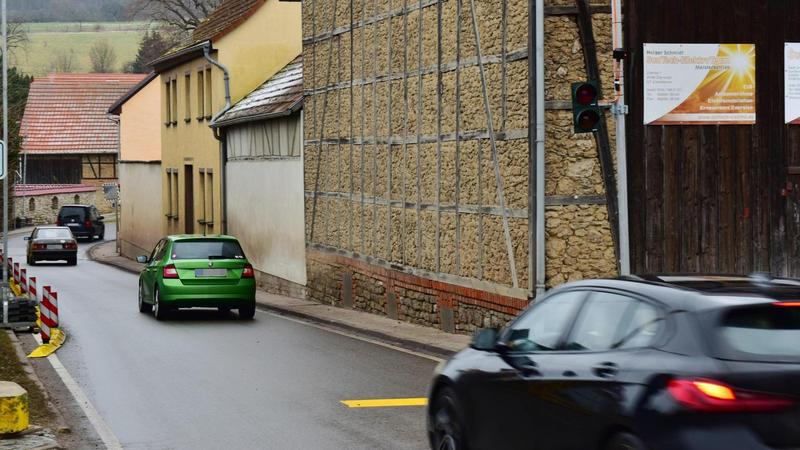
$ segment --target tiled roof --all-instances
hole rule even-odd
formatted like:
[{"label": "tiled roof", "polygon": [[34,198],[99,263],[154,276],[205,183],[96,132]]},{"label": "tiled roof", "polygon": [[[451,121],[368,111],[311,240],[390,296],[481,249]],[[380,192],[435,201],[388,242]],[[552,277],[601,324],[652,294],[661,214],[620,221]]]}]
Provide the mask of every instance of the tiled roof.
[{"label": "tiled roof", "polygon": [[193,31],[193,38],[195,42],[217,39],[249,18],[266,0],[225,0]]},{"label": "tiled roof", "polygon": [[23,138],[22,152],[31,153],[63,154],[68,153],[116,153],[118,144],[117,125],[108,118],[108,109],[118,99],[146,77],[144,74],[51,74],[47,76],[35,78],[31,85],[27,104],[21,125],[21,134]]},{"label": "tiled roof", "polygon": [[232,108],[214,122],[213,126],[223,126],[256,120],[262,120],[293,113],[302,106],[303,94],[303,65],[302,56],[299,56],[255,90],[237,103]]},{"label": "tiled roof", "polygon": [[73,193],[90,192],[98,190],[96,186],[83,184],[15,184],[13,187],[13,196],[27,196],[48,195]]}]

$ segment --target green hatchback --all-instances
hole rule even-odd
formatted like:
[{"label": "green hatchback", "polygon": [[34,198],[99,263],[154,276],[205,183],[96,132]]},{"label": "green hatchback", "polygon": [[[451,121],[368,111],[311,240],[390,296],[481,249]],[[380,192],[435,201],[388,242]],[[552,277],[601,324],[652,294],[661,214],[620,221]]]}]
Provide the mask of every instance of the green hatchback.
[{"label": "green hatchback", "polygon": [[238,309],[240,318],[251,319],[255,316],[255,280],[253,267],[247,260],[237,239],[231,236],[174,235],[160,240],[149,256],[139,256],[136,260],[147,265],[140,274],[138,299],[139,311],[143,313],[153,312],[157,320],[162,320],[169,311],[180,308],[205,307],[214,307],[224,310]]}]

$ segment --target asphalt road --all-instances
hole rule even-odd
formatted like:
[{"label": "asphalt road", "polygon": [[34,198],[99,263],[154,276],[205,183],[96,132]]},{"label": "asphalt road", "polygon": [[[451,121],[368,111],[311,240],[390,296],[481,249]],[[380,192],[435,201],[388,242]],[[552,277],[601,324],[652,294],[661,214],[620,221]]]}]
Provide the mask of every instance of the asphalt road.
[{"label": "asphalt road", "polygon": [[[137,311],[137,276],[88,260],[85,252],[93,243],[80,242],[78,266],[72,268],[61,263],[43,264],[28,268],[30,275],[37,276],[39,286],[50,285],[58,292],[60,319],[69,339],[57,355],[125,448],[138,449],[420,449],[425,448],[424,407],[348,409],[340,400],[425,396],[435,361],[388,348],[259,311],[254,321],[240,321],[234,312],[226,316],[213,310],[182,310],[163,323]],[[24,262],[25,246],[21,235],[9,239],[9,256]],[[105,235],[114,236],[113,224]]]}]

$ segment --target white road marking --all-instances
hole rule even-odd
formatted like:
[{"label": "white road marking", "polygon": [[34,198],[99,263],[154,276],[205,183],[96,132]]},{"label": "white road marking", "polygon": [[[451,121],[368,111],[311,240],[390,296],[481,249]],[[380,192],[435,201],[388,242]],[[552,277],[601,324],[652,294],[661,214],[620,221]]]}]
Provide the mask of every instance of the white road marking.
[{"label": "white road marking", "polygon": [[257,309],[256,311],[265,314],[297,323],[347,337],[387,348],[404,353],[441,363],[444,359],[427,354],[411,350],[355,334],[346,332],[332,327],[319,324],[309,321],[283,315],[269,311],[265,311]]},{"label": "white road marking", "polygon": [[[47,357],[53,368],[72,395],[75,400],[83,411],[107,449],[114,450],[122,450],[122,445],[114,433],[94,407],[86,395],[68,371],[63,365],[55,353]],[[34,335],[36,341],[41,345],[42,343],[39,335]]]}]

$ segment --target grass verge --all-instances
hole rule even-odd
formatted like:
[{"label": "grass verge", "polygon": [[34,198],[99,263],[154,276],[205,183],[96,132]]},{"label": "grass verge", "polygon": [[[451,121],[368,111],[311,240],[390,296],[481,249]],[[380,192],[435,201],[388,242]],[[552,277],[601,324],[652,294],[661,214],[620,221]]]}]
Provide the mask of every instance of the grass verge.
[{"label": "grass verge", "polygon": [[10,338],[5,330],[0,330],[0,380],[15,382],[27,390],[30,404],[30,423],[35,425],[44,426],[53,426],[55,423],[55,416],[48,406],[48,403],[43,393],[37,384],[28,375],[18,357],[13,344]]}]

